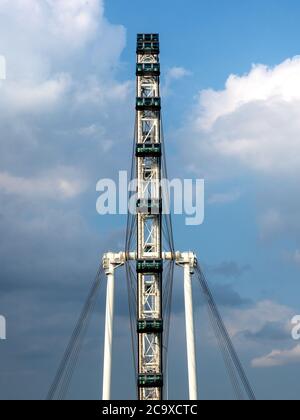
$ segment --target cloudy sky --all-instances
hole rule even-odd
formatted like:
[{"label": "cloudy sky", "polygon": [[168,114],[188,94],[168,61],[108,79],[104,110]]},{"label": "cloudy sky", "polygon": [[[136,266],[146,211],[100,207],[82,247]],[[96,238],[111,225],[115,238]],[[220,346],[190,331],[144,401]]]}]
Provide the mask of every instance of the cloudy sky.
[{"label": "cloudy sky", "polygon": [[[206,1],[153,0],[151,8],[142,6],[139,0],[0,0],[0,314],[7,318],[7,341],[0,341],[0,399],[44,399],[104,250],[123,250],[126,217],[100,217],[96,212],[96,182],[102,178],[116,178],[118,171],[129,169],[134,120],[135,40],[137,32],[159,32],[161,36],[164,120],[170,177],[204,178],[206,183],[205,223],[198,227],[186,227],[182,217],[174,217],[176,249],[196,251],[211,283],[224,318],[259,399],[299,399],[300,344],[291,339],[291,319],[300,312],[300,199],[298,182],[300,175],[300,83],[299,28],[300,4],[297,0]],[[211,332],[198,289],[195,284],[200,393],[202,399],[232,398],[233,394]],[[104,292],[103,288],[68,398],[99,398],[101,394],[103,339]],[[113,398],[135,398],[124,273],[119,272],[118,283],[113,382]],[[187,398],[184,324],[181,277],[178,271],[175,281],[174,308],[170,355],[169,398]]]}]

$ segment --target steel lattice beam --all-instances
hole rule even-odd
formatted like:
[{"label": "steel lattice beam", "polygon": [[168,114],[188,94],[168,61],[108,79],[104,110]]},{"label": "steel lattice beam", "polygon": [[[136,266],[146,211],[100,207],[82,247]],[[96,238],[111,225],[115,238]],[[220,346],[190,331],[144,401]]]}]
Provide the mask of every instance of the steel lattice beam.
[{"label": "steel lattice beam", "polygon": [[[149,262],[147,269],[137,273],[138,284],[137,297],[137,314],[138,322],[146,320],[152,322],[162,320],[162,272],[153,272],[150,262],[162,260],[162,224],[161,207],[156,204],[161,202],[161,192],[160,188],[161,174],[161,156],[143,155],[136,155],[136,165],[138,184],[138,199],[140,203],[148,202],[143,208],[139,208],[137,215],[137,260]],[[137,104],[136,111],[137,131],[136,145],[142,145],[153,150],[156,146],[161,144],[160,115],[160,86],[159,63],[159,36],[155,34],[139,34],[137,41],[137,79],[136,88]],[[161,330],[150,329],[138,331],[138,377],[139,399],[144,400],[162,400],[163,370],[163,342],[162,326]]]}]

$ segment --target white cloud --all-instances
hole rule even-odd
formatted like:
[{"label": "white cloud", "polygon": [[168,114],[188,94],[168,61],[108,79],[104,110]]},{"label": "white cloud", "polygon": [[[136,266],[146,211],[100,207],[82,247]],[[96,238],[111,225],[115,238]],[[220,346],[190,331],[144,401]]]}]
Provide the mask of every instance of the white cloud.
[{"label": "white cloud", "polygon": [[172,67],[167,71],[166,78],[169,80],[178,80],[185,77],[190,75],[191,73],[190,71],[182,67]]},{"label": "white cloud", "polygon": [[67,168],[56,168],[56,169],[37,178],[27,178],[14,176],[8,173],[0,173],[0,191],[22,197],[43,199],[45,198],[57,200],[58,199],[67,199],[74,198],[82,193],[85,189],[85,184],[82,180],[82,176],[79,176],[73,169]]},{"label": "white cloud", "polygon": [[104,10],[103,2],[98,0],[51,0],[47,2],[51,9],[52,15],[52,21],[49,27],[50,31],[59,39],[63,39],[74,45],[82,45],[96,35],[98,27],[98,20],[102,18]]},{"label": "white cloud", "polygon": [[57,105],[62,98],[67,92],[71,84],[70,76],[64,74],[60,74],[53,79],[46,80],[40,83],[24,82],[18,82],[10,81],[4,84],[2,90],[2,98],[0,104],[2,116],[6,113],[10,115],[13,112],[24,113],[42,112],[46,110],[50,110],[53,106]]},{"label": "white cloud", "polygon": [[[205,178],[207,182],[212,181],[224,181],[224,179],[251,179],[252,185],[258,194],[257,207],[259,213],[257,219],[261,232],[261,237],[265,238],[276,235],[294,235],[299,239],[300,228],[299,217],[300,205],[298,180],[300,176],[300,56],[295,56],[274,67],[256,65],[244,76],[230,75],[223,90],[209,90],[201,91],[187,121],[178,132],[178,143],[188,171]],[[189,147],[185,147],[187,137],[189,141]]]},{"label": "white cloud", "polygon": [[263,65],[254,65],[249,74],[242,76],[231,75],[227,80],[225,90],[220,92],[209,90],[201,92],[200,97],[200,102],[203,112],[198,121],[199,125],[205,128],[210,128],[218,119],[234,112],[246,104],[255,102],[282,101],[289,103],[300,100],[300,79],[299,75],[300,57],[294,57],[273,68]]},{"label": "white cloud", "polygon": [[300,363],[300,345],[299,345],[289,350],[274,350],[270,353],[263,357],[257,358],[252,361],[252,366],[256,368],[267,368],[279,366],[283,366],[291,364]]},{"label": "white cloud", "polygon": [[[71,167],[86,175],[87,182],[92,182],[91,191],[105,169],[113,170],[113,164],[117,165],[115,155],[103,162],[103,154],[118,144],[118,153],[129,140],[130,109],[126,105],[133,94],[132,83],[128,81],[117,82],[114,71],[120,66],[120,56],[126,43],[126,32],[124,26],[111,24],[105,17],[103,0],[17,0],[13,2],[4,0],[0,0],[0,13],[2,17],[0,28],[0,52],[5,56],[7,64],[7,80],[0,84],[0,171],[2,175],[3,189],[11,188],[17,193],[21,193],[16,186],[21,183],[24,190],[29,194],[40,196],[44,185],[53,191],[59,190],[61,196],[76,195],[78,190],[69,185],[63,173],[61,182],[58,177],[54,177],[55,182],[48,186],[46,181],[48,174],[54,174],[57,167]],[[12,179],[17,171],[18,176],[16,180]],[[35,176],[39,181],[34,184]]]},{"label": "white cloud", "polygon": [[227,320],[226,322],[231,335],[235,336],[246,331],[254,334],[260,331],[266,324],[279,322],[288,325],[293,316],[293,312],[291,308],[285,306],[269,300],[257,302],[255,305],[246,309],[233,309],[226,316]]},{"label": "white cloud", "polygon": [[288,174],[300,171],[300,57],[294,57],[273,68],[261,65],[254,66],[250,72],[243,76],[230,75],[223,91],[208,90],[200,92],[191,120],[188,125],[189,135],[194,139],[194,146],[190,148],[194,153],[195,149],[201,151],[193,156],[203,155],[203,161],[208,161],[208,165],[218,166],[219,172],[224,174],[229,166],[231,174],[234,170],[247,169],[259,174]]},{"label": "white cloud", "polygon": [[12,2],[8,0],[0,0],[0,7],[2,15],[9,21],[12,20],[21,26],[25,37],[30,36],[38,31],[40,36],[33,40],[33,48],[40,48],[46,44],[51,47],[62,45],[68,45],[67,55],[73,47],[82,46],[96,36],[99,24],[102,25],[104,20],[104,13],[103,0],[15,0]]},{"label": "white cloud", "polygon": [[[17,0],[13,2],[5,0],[0,0],[0,10],[2,18],[0,29],[0,53],[6,56],[8,80],[20,82],[28,81],[40,83],[44,82],[58,73],[57,69],[63,66],[66,72],[74,72],[73,78],[76,78],[77,74],[88,63],[98,75],[104,72],[110,77],[113,67],[118,65],[119,58],[126,42],[126,33],[124,27],[110,24],[104,16],[104,0]],[[88,47],[92,48],[88,55],[84,49]],[[74,59],[77,63],[74,68]]]},{"label": "white cloud", "polygon": [[183,78],[191,75],[190,71],[182,67],[172,67],[167,70],[165,77],[165,82],[162,88],[163,95],[167,96],[171,91],[171,86],[174,81],[177,81]]},{"label": "white cloud", "polygon": [[126,100],[133,89],[132,82],[127,81],[123,83],[117,84],[108,80],[104,82],[92,78],[83,84],[79,84],[76,88],[76,91],[74,97],[75,105],[80,106],[85,106],[88,104],[99,106],[106,108],[109,105],[118,101],[120,102]]}]

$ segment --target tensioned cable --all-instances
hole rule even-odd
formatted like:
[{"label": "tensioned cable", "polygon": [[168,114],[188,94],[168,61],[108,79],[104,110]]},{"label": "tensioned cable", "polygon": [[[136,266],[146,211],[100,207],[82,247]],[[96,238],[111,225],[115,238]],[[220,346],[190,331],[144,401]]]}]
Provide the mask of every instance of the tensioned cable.
[{"label": "tensioned cable", "polygon": [[[134,284],[134,278],[133,271],[131,267],[130,261],[126,261],[125,268],[126,272],[127,290],[128,297],[129,315],[130,320],[131,340],[132,348],[133,362],[134,376],[137,371],[136,332],[136,307],[137,303],[136,290]],[[128,255],[131,249],[132,244],[136,228],[136,215],[131,214],[131,210],[128,206],[127,228],[126,232],[125,252]],[[135,156],[136,138],[137,120],[135,120],[135,123],[133,139],[132,156],[131,165],[130,182],[132,182],[134,178],[135,174]],[[128,196],[128,203],[134,193],[129,191]]]},{"label": "tensioned cable", "polygon": [[133,269],[131,263],[129,263],[129,270],[130,274],[131,286],[133,292],[133,296],[135,304],[136,307],[137,305],[137,280],[136,273]]},{"label": "tensioned cable", "polygon": [[[132,275],[131,270],[130,263],[128,260],[125,265],[126,271],[127,286],[128,294],[129,313],[130,317],[131,340],[132,348],[133,361],[134,377],[137,371],[137,354],[136,350],[137,346],[136,339],[136,298],[132,285]],[[138,394],[138,389],[136,389],[136,390]]]},{"label": "tensioned cable", "polygon": [[171,277],[170,282],[169,295],[167,304],[168,308],[167,323],[167,331],[166,329],[167,342],[168,344],[169,338],[170,324],[172,308],[173,289],[174,283],[174,273],[175,263],[173,260],[171,263],[171,271],[170,275]]},{"label": "tensioned cable", "polygon": [[230,355],[222,337],[222,336],[212,312],[208,310],[209,319],[219,345],[219,348],[223,358],[225,365],[227,371],[237,400],[243,400],[243,393],[241,389],[236,370],[235,370],[230,358]]},{"label": "tensioned cable", "polygon": [[[172,307],[173,288],[174,280],[174,272],[175,262],[172,260],[170,264],[169,270],[167,274],[167,285],[164,291],[164,323],[165,326],[164,331],[164,358],[165,362],[164,367],[164,373],[168,382],[168,359],[169,343],[171,319]],[[161,191],[164,195],[164,199],[167,201],[165,207],[168,211],[167,213],[162,215],[163,226],[163,230],[165,234],[166,241],[169,247],[169,249],[174,255],[175,249],[173,231],[172,218],[170,210],[170,192],[168,188],[164,185],[164,190]],[[161,132],[162,154],[162,169],[163,179],[168,181],[168,176],[166,156],[166,152],[164,135],[163,120],[161,113]],[[166,396],[168,400],[169,397],[169,390],[167,385]]]},{"label": "tensioned cable", "polygon": [[[164,361],[165,359],[164,368],[164,374],[168,382],[168,356],[169,346],[170,326],[172,307],[173,286],[174,272],[174,261],[171,261],[169,269],[167,275],[167,281],[168,285],[167,287],[164,308],[164,325],[165,325],[163,338],[164,348]],[[167,395],[168,400],[168,386],[166,391]]]},{"label": "tensioned cable", "polygon": [[[164,137],[164,130],[162,114],[161,115],[161,128],[162,146],[163,156],[162,165],[164,177],[167,181],[168,177],[168,174],[166,156],[166,151]],[[170,233],[171,247],[171,252],[175,252],[174,238],[173,231],[172,219],[171,212],[169,212],[166,216],[167,222],[169,226]],[[167,197],[168,203],[169,205],[170,201],[169,191],[167,191]]]},{"label": "tensioned cable", "polygon": [[167,302],[168,298],[170,281],[171,265],[171,261],[169,261],[165,263],[163,281],[163,294],[162,299],[163,309],[165,309],[165,305]]},{"label": "tensioned cable", "polygon": [[168,215],[162,215],[162,227],[163,237],[166,243],[165,251],[170,251],[174,253],[174,241],[172,235],[171,229],[170,228],[168,219]]},{"label": "tensioned cable", "polygon": [[128,255],[132,247],[133,241],[135,237],[136,233],[137,226],[136,225],[136,217],[133,217],[132,220],[132,225],[130,229],[130,233],[128,235],[128,244],[126,249],[125,250],[126,254]]},{"label": "tensioned cable", "polygon": [[227,360],[233,364],[236,369],[244,388],[247,395],[250,400],[256,400],[254,392],[251,386],[241,363],[228,332],[226,328],[216,304],[213,296],[201,267],[198,265],[196,269],[197,276],[202,290],[207,301],[209,309],[220,334],[223,343],[228,353],[229,358]]},{"label": "tensioned cable", "polygon": [[170,263],[169,271],[167,275],[168,277],[168,281],[167,279],[168,284],[166,296],[164,302],[164,309],[165,329],[165,333],[164,340],[166,348],[168,347],[169,338],[170,320],[172,305],[173,288],[174,270],[174,263],[172,260]]},{"label": "tensioned cable", "polygon": [[172,253],[172,240],[171,235],[167,221],[167,220],[166,216],[162,216],[162,227],[163,239],[164,239],[166,243],[165,250],[171,251]]},{"label": "tensioned cable", "polygon": [[174,241],[172,233],[170,217],[171,216],[167,214],[163,214],[162,217],[162,225],[164,238],[168,247],[169,248],[165,250],[167,250],[172,252],[176,251],[174,249]]},{"label": "tensioned cable", "polygon": [[94,308],[98,292],[105,276],[103,269],[101,264],[98,270],[97,274],[92,285],[91,289],[77,323],[72,334],[69,342],[56,374],[47,396],[47,400],[53,400],[57,394],[59,397],[64,396],[68,387],[77,361],[83,338],[87,328],[91,313]]},{"label": "tensioned cable", "polygon": [[[128,208],[127,227],[126,232],[125,251],[128,253],[130,250],[132,240],[133,236],[134,226],[136,222],[136,216],[131,214],[131,209]],[[132,182],[134,178],[135,170],[135,158],[136,136],[136,129],[137,121],[135,121],[135,123],[133,139],[132,158],[131,165],[130,182]],[[129,192],[128,197],[129,201],[133,193]]]},{"label": "tensioned cable", "polygon": [[198,275],[200,282],[202,288],[206,298],[209,298],[208,303],[212,314],[215,320],[223,341],[225,345],[232,362],[237,370],[244,387],[250,399],[256,399],[241,364],[238,357],[228,333],[220,314],[217,308],[207,282],[200,268],[198,268]]},{"label": "tensioned cable", "polygon": [[70,362],[66,370],[66,373],[62,382],[58,397],[59,400],[63,400],[66,398],[71,382],[73,376],[78,362],[80,353],[83,346],[84,341],[87,331],[88,326],[93,312],[97,302],[96,295],[97,297],[97,292],[92,302],[89,310],[88,311],[83,323],[82,330],[74,347],[74,355],[70,358]]},{"label": "tensioned cable", "polygon": [[[164,327],[165,325],[163,336],[163,341],[164,359],[166,359],[167,353],[168,344],[167,335],[167,331],[166,326],[168,322],[169,309],[168,305],[169,301],[169,296],[171,285],[171,283],[172,261],[168,261],[165,265],[163,277],[163,281],[165,284],[163,289],[162,304],[162,310],[164,322]],[[164,364],[164,371],[166,368],[166,364]]]},{"label": "tensioned cable", "polygon": [[[95,305],[97,293],[102,282],[104,276],[100,277],[97,275],[96,279],[77,324],[74,331],[59,369],[53,384],[49,393],[48,399],[53,399],[57,393],[59,399],[63,398],[66,393],[75,368],[84,337],[90,317]],[[101,275],[102,269],[98,270],[99,276]]]}]

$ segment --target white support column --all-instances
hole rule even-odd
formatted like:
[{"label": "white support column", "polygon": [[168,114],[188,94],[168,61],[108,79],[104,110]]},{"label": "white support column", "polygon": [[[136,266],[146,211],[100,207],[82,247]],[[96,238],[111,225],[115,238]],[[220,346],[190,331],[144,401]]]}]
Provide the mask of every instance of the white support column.
[{"label": "white support column", "polygon": [[106,310],[105,333],[104,355],[103,378],[103,400],[111,400],[111,378],[112,356],[113,325],[114,319],[114,291],[115,285],[114,272],[115,268],[111,263],[109,269],[107,273],[107,287]]},{"label": "white support column", "polygon": [[193,306],[192,283],[192,277],[191,268],[190,264],[185,263],[184,268],[184,285],[185,307],[186,329],[187,350],[188,364],[189,388],[189,400],[198,400],[197,377],[196,352],[195,347],[194,321]]},{"label": "white support column", "polygon": [[194,327],[193,297],[192,290],[192,275],[194,272],[194,268],[196,265],[197,259],[194,253],[188,252],[190,253],[176,253],[176,264],[184,268],[184,288],[185,310],[186,332],[187,350],[188,368],[189,390],[189,398],[192,402],[198,399],[197,370],[196,355],[196,351]]},{"label": "white support column", "polygon": [[104,354],[103,377],[103,397],[102,399],[107,401],[111,399],[111,383],[112,361],[113,334],[114,318],[114,308],[115,274],[115,270],[120,266],[124,265],[125,261],[125,253],[114,254],[110,253],[104,255],[103,260],[103,266],[105,270],[107,277],[107,286],[106,309],[105,332]]}]

